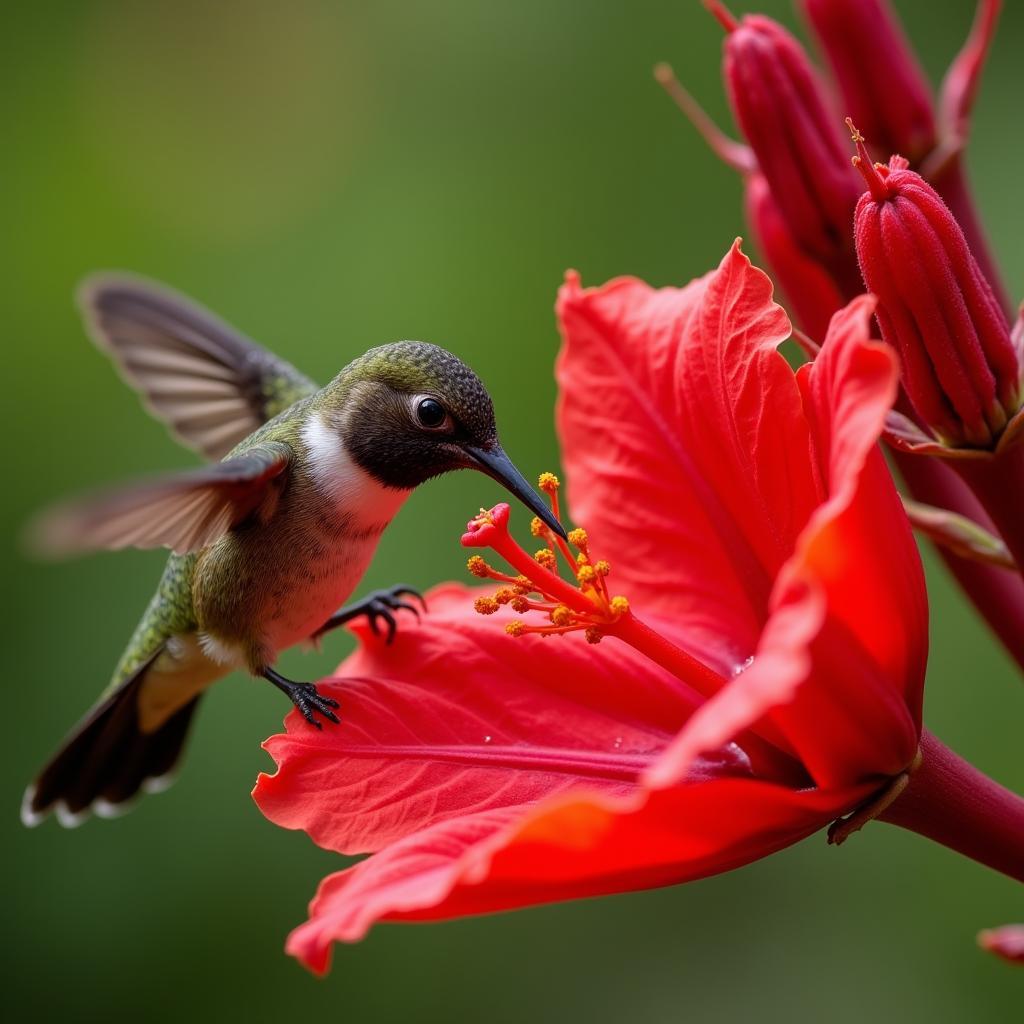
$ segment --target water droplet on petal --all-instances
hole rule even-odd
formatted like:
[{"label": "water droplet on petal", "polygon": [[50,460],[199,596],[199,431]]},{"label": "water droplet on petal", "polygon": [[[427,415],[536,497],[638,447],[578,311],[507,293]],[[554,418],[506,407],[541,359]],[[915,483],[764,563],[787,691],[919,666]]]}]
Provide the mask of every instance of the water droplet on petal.
[{"label": "water droplet on petal", "polygon": [[731,674],[731,678],[734,678],[738,676],[748,669],[753,663],[755,659],[753,654],[745,659],[742,663],[733,667]]}]

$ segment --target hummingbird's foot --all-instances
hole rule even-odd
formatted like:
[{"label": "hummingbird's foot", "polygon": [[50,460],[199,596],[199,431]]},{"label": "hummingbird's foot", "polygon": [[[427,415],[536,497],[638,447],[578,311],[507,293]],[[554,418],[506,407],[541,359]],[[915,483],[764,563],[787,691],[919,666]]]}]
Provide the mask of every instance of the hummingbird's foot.
[{"label": "hummingbird's foot", "polygon": [[313,684],[293,682],[282,676],[270,667],[263,669],[262,676],[285,693],[306,720],[318,729],[322,729],[322,723],[315,717],[317,713],[335,724],[341,724],[332,709],[339,707],[339,702],[321,695]]},{"label": "hummingbird's foot", "polygon": [[426,604],[421,594],[415,589],[401,583],[391,588],[374,591],[361,601],[343,608],[336,613],[314,634],[312,639],[318,639],[326,633],[362,615],[366,615],[371,629],[375,636],[381,636],[381,620],[386,626],[386,643],[390,644],[394,638],[397,626],[395,612],[403,609],[411,612],[419,618],[420,610],[413,604],[401,598],[407,596],[415,598],[426,612]]}]

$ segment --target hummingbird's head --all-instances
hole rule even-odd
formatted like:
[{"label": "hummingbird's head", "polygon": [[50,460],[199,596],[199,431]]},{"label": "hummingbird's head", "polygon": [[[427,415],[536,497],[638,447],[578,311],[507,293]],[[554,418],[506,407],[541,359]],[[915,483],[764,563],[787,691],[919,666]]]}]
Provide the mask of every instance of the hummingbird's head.
[{"label": "hummingbird's head", "polygon": [[476,469],[494,478],[563,537],[564,530],[507,456],[499,443],[492,400],[482,381],[462,360],[440,347],[424,342],[404,341],[372,349],[346,369],[338,379],[345,389],[345,399],[340,432],[348,454],[364,469],[387,486],[406,491],[435,476],[457,469]]}]

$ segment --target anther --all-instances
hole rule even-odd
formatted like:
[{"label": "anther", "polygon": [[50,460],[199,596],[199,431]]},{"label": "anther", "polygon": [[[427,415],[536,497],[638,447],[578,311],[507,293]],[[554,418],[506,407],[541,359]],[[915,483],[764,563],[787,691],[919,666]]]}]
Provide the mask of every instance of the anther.
[{"label": "anther", "polygon": [[586,639],[589,644],[597,644],[601,642],[603,635],[600,630],[594,627],[588,627],[585,631],[585,635]]},{"label": "anther", "polygon": [[539,488],[550,495],[555,493],[559,489],[560,485],[559,478],[554,474],[549,472],[545,472],[540,474],[538,481]]},{"label": "anther", "polygon": [[505,630],[507,634],[513,637],[518,637],[524,634],[526,628],[524,622],[517,620],[513,620],[506,624]]},{"label": "anther", "polygon": [[520,614],[524,614],[530,609],[530,601],[524,596],[520,595],[513,598],[513,599],[510,603],[513,610]]},{"label": "anther", "polygon": [[570,625],[572,620],[572,615],[570,609],[564,605],[558,605],[550,614],[550,619],[555,626],[561,627]]},{"label": "anther", "polygon": [[597,573],[593,566],[585,564],[580,566],[577,572],[577,580],[581,586],[588,586],[593,584],[597,577]]},{"label": "anther", "polygon": [[493,597],[482,596],[477,598],[474,602],[474,608],[476,612],[485,615],[489,615],[495,613],[499,608],[499,602]]},{"label": "anther", "polygon": [[629,609],[629,604],[628,599],[624,596],[619,595],[612,598],[610,605],[611,610],[616,616],[620,616],[626,613]]},{"label": "anther", "polygon": [[544,548],[539,550],[535,553],[534,558],[541,566],[550,571],[555,571],[557,564],[556,555],[549,548]]},{"label": "anther", "polygon": [[605,560],[599,560],[594,567],[599,576],[605,576],[609,575],[611,568],[610,563]]},{"label": "anther", "polygon": [[495,601],[500,605],[505,605],[510,603],[517,596],[514,590],[508,587],[505,587],[498,590],[494,596]]},{"label": "anther", "polygon": [[587,546],[588,538],[586,531],[581,528],[576,528],[568,532],[568,541],[574,546],[582,550]]},{"label": "anther", "polygon": [[486,578],[488,575],[488,566],[484,559],[478,555],[472,555],[467,561],[467,569],[473,575],[480,578]]},{"label": "anther", "polygon": [[536,538],[546,536],[548,528],[547,527],[540,518],[536,516],[532,518],[530,525],[531,534]]}]

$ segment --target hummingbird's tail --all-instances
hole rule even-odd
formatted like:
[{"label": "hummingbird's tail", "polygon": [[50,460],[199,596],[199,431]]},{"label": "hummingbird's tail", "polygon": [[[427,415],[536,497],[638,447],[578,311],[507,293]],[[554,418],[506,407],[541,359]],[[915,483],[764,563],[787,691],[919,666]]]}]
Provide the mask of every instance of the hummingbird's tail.
[{"label": "hummingbird's tail", "polygon": [[76,827],[94,812],[101,817],[114,817],[129,810],[139,792],[160,792],[172,783],[174,767],[179,759],[199,697],[194,698],[148,734],[140,729],[137,707],[138,692],[151,660],[100,702],[78,724],[24,795],[21,814],[24,825],[34,827],[53,812],[64,827]]}]

